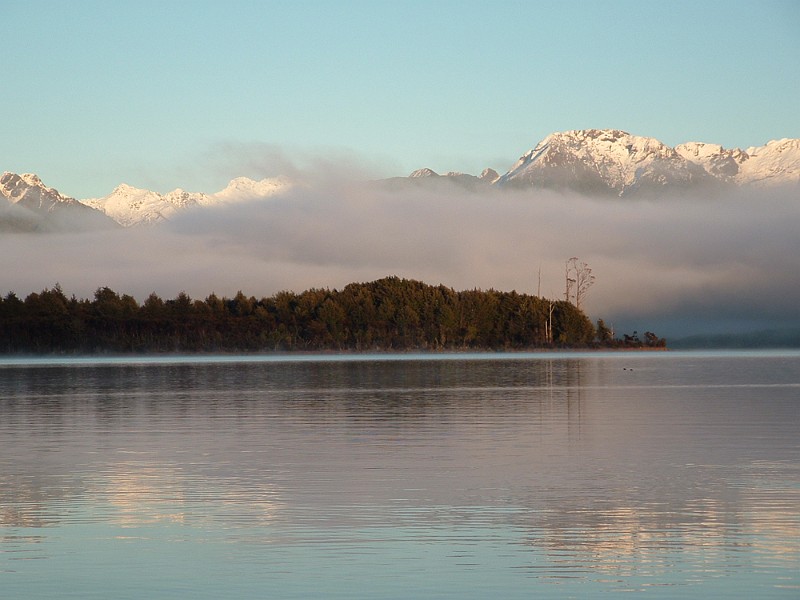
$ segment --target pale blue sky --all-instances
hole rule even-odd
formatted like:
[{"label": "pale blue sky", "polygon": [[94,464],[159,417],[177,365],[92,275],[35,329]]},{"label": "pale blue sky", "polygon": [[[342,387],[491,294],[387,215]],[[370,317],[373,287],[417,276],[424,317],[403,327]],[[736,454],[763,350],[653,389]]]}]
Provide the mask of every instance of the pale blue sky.
[{"label": "pale blue sky", "polygon": [[525,151],[551,131],[585,128],[618,128],[673,144],[695,140],[745,147],[784,137],[800,137],[800,1],[771,1],[439,2],[145,1],[140,2],[1,0],[3,86],[0,107],[5,126],[0,139],[0,171],[37,172],[47,184],[78,198],[106,195],[120,182],[165,192],[178,186],[194,191],[216,191],[234,176],[262,177],[279,174],[282,155],[303,166],[323,156],[365,165],[373,175],[402,175],[420,167],[476,173],[489,165],[502,173]]}]

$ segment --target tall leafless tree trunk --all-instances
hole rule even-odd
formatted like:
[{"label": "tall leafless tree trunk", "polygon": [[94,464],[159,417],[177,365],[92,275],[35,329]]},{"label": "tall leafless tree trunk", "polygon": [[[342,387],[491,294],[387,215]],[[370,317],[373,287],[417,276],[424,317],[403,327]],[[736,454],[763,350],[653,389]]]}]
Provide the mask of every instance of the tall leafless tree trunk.
[{"label": "tall leafless tree trunk", "polygon": [[595,280],[592,270],[587,263],[581,261],[576,257],[572,257],[566,261],[565,270],[566,287],[565,294],[567,302],[572,302],[580,310],[589,288],[594,284]]},{"label": "tall leafless tree trunk", "polygon": [[571,303],[573,296],[574,292],[573,292],[576,280],[573,274],[573,270],[571,266],[572,261],[577,261],[576,256],[567,260],[565,264],[565,298],[566,302]]}]

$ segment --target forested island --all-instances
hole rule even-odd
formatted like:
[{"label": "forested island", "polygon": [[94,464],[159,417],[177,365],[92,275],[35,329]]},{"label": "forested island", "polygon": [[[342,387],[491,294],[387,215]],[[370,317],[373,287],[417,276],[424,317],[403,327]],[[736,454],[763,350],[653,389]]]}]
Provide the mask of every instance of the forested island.
[{"label": "forested island", "polygon": [[481,290],[457,291],[442,285],[435,286],[412,280],[390,277],[371,282],[350,284],[340,290],[310,289],[300,293],[285,291],[259,299],[239,291],[233,299],[212,294],[203,300],[193,299],[184,293],[166,301],[153,293],[141,304],[133,297],[102,286],[91,299],[68,298],[58,285],[20,299],[13,291],[0,300],[0,353],[72,354],[189,352],[396,351],[518,350],[556,348],[664,348],[667,342],[648,331],[641,340],[635,332],[618,340],[600,319],[596,328],[584,313],[566,300],[555,301],[512,291]]}]

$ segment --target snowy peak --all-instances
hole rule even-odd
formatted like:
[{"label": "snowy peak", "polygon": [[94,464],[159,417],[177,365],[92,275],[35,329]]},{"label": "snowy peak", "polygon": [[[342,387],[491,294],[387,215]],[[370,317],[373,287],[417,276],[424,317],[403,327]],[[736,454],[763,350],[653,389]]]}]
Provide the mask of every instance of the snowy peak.
[{"label": "snowy peak", "polygon": [[[31,173],[25,173],[17,175],[20,180],[26,183],[32,187],[39,187],[44,189],[52,193],[58,193],[52,188],[47,188],[43,183],[39,176],[35,174]],[[13,175],[15,174],[7,172],[3,175]]]},{"label": "snowy peak", "polygon": [[412,178],[438,177],[441,176],[430,168],[422,168],[414,171],[407,177]]},{"label": "snowy peak", "polygon": [[675,147],[676,151],[687,160],[702,167],[706,172],[720,180],[728,182],[735,182],[739,174],[742,164],[750,158],[747,153],[739,149],[727,150],[720,145],[700,142],[688,142]]},{"label": "snowy peak", "polygon": [[521,157],[508,172],[497,180],[497,184],[518,187],[528,186],[574,190],[586,193],[608,193],[620,196],[667,192],[701,186],[723,188],[727,186],[800,184],[800,139],[777,140],[760,147],[741,149],[725,149],[721,145],[699,142],[684,143],[672,148],[654,138],[632,135],[624,131],[612,129],[591,129],[552,133]]},{"label": "snowy peak", "polygon": [[287,191],[295,185],[288,179],[284,177],[266,178],[258,181],[245,177],[239,177],[231,180],[227,187],[213,195],[213,200],[219,202],[227,202],[247,200],[258,198],[264,198]]},{"label": "snowy peak", "polygon": [[169,220],[183,211],[199,207],[205,207],[266,197],[286,191],[294,185],[288,180],[283,178],[267,179],[256,181],[243,176],[232,180],[225,189],[211,195],[200,192],[189,192],[179,188],[165,194],[145,189],[136,188],[124,183],[116,187],[111,194],[102,198],[82,200],[85,205],[98,209],[125,227],[156,224]]},{"label": "snowy peak", "polygon": [[165,195],[149,190],[137,188],[124,183],[117,186],[108,196],[102,198],[82,200],[85,205],[98,209],[125,227],[143,224],[154,224],[167,220],[177,212],[186,208],[199,205],[202,194],[191,194],[178,189]]},{"label": "snowy peak", "polygon": [[787,184],[800,185],[800,139],[783,139],[771,141],[760,147],[752,147],[747,149],[748,161],[742,165],[739,179],[741,183],[745,183],[757,185],[776,185]]},{"label": "snowy peak", "polygon": [[495,170],[489,169],[485,169],[480,177],[462,172],[450,171],[442,175],[429,168],[422,168],[413,172],[406,178],[395,179],[395,182],[402,186],[404,180],[415,185],[420,186],[424,189],[440,189],[454,185],[462,189],[470,191],[475,191],[482,190],[489,186],[498,176]]},{"label": "snowy peak", "polygon": [[459,180],[463,181],[472,180],[488,183],[492,183],[499,178],[499,174],[494,169],[488,168],[483,170],[480,176],[476,176],[456,171],[450,171],[442,175],[429,168],[422,168],[414,171],[408,175],[408,179],[441,178],[450,178],[454,180]]},{"label": "snowy peak", "polygon": [[704,183],[710,178],[704,170],[655,138],[636,136],[620,130],[609,129],[603,130],[592,129],[552,133],[520,158],[507,173],[497,180],[499,185],[530,186],[575,190],[587,193],[608,193],[620,196]]},{"label": "snowy peak", "polygon": [[479,176],[479,180],[480,179],[489,183],[494,183],[500,177],[498,173],[494,169],[490,168],[485,168]]},{"label": "snowy peak", "polygon": [[54,209],[59,204],[73,204],[78,202],[74,199],[60,194],[57,190],[45,186],[39,176],[31,173],[17,174],[5,171],[0,178],[0,192],[10,204],[17,204],[32,209],[49,211]]},{"label": "snowy peak", "polygon": [[100,212],[84,205],[73,198],[60,194],[56,189],[47,187],[37,175],[31,173],[19,174],[4,172],[0,178],[0,196],[8,202],[4,207],[0,202],[0,231],[60,231],[93,229],[113,227],[114,223]]},{"label": "snowy peak", "polygon": [[698,142],[690,142],[676,146],[676,150],[688,160],[703,167],[707,172],[720,180],[740,185],[769,186],[800,183],[800,139],[782,139],[771,141],[761,147],[751,147],[746,150],[736,149],[725,149],[721,145]]}]

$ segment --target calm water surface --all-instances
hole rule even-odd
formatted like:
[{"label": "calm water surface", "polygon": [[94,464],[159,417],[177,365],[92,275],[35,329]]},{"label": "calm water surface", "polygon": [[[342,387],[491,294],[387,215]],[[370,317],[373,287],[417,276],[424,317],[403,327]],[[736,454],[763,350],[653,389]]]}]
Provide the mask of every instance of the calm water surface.
[{"label": "calm water surface", "polygon": [[0,596],[4,599],[77,598],[582,598],[598,596],[800,598],[800,353],[625,353],[617,354],[331,357],[231,357],[57,360],[0,360]]}]

